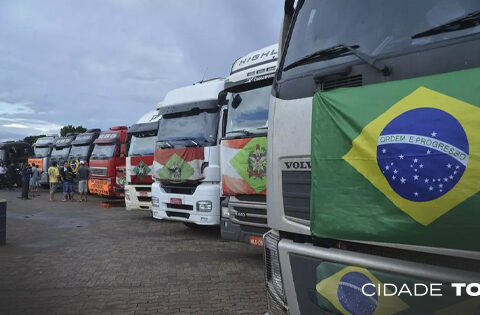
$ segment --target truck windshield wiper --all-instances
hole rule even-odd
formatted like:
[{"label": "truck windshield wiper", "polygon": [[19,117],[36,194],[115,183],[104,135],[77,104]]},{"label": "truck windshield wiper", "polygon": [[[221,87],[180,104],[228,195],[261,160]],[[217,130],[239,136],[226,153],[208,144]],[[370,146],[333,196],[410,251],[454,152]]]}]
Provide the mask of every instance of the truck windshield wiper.
[{"label": "truck windshield wiper", "polygon": [[376,60],[372,57],[358,50],[359,45],[351,45],[339,44],[328,48],[319,50],[300,59],[283,68],[285,72],[291,69],[299,66],[305,64],[311,63],[315,61],[332,59],[336,58],[350,54],[354,55],[361,60],[370,65],[387,76],[391,72],[389,68],[381,62]]},{"label": "truck windshield wiper", "polygon": [[450,21],[444,24],[438,26],[416,34],[411,37],[413,39],[430,36],[442,33],[450,32],[475,27],[480,25],[480,10],[475,11],[465,15],[456,19]]},{"label": "truck windshield wiper", "polygon": [[165,140],[162,140],[162,142],[163,142],[167,145],[162,145],[161,147],[162,149],[169,148],[174,148],[174,146],[169,142]]},{"label": "truck windshield wiper", "polygon": [[241,130],[237,130],[226,132],[226,134],[240,133],[245,135],[248,136],[255,134],[245,129],[239,129]]}]

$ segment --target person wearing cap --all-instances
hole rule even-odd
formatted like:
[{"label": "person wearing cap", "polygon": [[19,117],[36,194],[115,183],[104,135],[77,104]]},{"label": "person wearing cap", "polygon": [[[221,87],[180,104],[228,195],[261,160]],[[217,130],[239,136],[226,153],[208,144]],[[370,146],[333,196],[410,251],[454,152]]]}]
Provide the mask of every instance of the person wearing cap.
[{"label": "person wearing cap", "polygon": [[80,197],[79,201],[87,201],[88,186],[87,184],[90,173],[89,168],[85,165],[85,161],[81,160],[83,161],[80,161],[80,166],[77,171],[77,176],[79,180],[78,185],[78,190]]}]

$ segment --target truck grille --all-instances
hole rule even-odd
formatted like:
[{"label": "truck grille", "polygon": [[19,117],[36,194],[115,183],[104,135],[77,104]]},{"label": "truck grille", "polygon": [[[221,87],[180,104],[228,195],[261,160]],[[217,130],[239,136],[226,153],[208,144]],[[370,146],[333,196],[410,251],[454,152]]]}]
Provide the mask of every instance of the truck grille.
[{"label": "truck grille", "polygon": [[90,167],[90,171],[91,175],[98,176],[106,176],[107,174],[107,168],[103,167]]},{"label": "truck grille", "polygon": [[196,189],[199,184],[189,184],[185,183],[181,184],[172,184],[162,183],[162,187],[166,193],[171,194],[183,194],[192,195],[194,194]]},{"label": "truck grille", "polygon": [[243,225],[247,225],[267,228],[267,212],[266,208],[262,209],[243,207],[239,207],[233,206],[231,214],[232,221],[238,224]]},{"label": "truck grille", "polygon": [[281,269],[279,258],[278,248],[279,236],[270,231],[263,235],[264,251],[264,269],[265,285],[268,307],[268,314],[283,315],[288,314],[288,308],[286,304],[286,300],[284,290]]},{"label": "truck grille", "polygon": [[190,216],[190,214],[186,213],[182,213],[170,211],[166,211],[167,216],[170,217],[177,217],[184,218],[188,219]]},{"label": "truck grille", "polygon": [[283,198],[284,212],[286,216],[306,220],[310,220],[310,207],[311,171],[282,171],[282,180]]}]

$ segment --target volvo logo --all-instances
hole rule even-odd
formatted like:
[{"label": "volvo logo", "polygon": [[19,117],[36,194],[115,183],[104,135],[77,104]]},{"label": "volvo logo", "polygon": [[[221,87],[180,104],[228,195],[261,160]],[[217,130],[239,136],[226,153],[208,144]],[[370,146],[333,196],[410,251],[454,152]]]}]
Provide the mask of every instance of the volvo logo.
[{"label": "volvo logo", "polygon": [[311,162],[310,158],[298,158],[300,159],[295,159],[283,160],[282,163],[282,170],[293,171],[307,171],[311,170]]}]

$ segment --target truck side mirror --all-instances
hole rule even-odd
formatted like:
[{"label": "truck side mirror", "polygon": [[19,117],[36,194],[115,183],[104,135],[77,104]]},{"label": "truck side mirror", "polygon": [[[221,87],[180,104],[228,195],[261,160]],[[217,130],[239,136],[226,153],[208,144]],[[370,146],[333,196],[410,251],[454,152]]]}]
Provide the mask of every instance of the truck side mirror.
[{"label": "truck side mirror", "polygon": [[220,106],[229,104],[228,103],[227,96],[227,92],[225,91],[223,91],[219,93],[218,98],[218,105]]},{"label": "truck side mirror", "polygon": [[242,97],[238,94],[237,93],[233,99],[232,104],[232,108],[236,109],[240,104],[242,101]]}]

